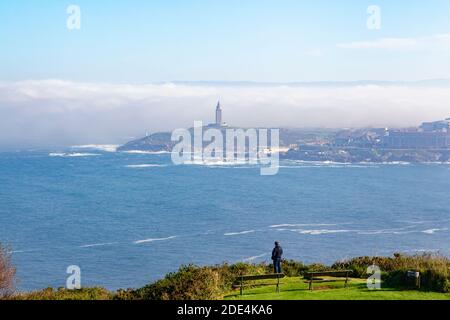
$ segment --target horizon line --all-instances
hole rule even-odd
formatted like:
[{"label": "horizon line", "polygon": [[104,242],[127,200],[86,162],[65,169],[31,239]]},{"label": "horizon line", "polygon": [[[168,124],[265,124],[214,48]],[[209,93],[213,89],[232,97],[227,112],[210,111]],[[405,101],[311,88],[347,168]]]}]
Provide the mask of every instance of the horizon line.
[{"label": "horizon line", "polygon": [[104,81],[78,80],[58,78],[27,78],[29,79],[13,80],[0,80],[0,84],[5,83],[36,82],[57,81],[71,83],[81,83],[104,84],[152,85],[175,84],[213,84],[217,85],[226,84],[271,85],[304,85],[337,84],[411,84],[442,83],[446,83],[450,84],[450,78],[428,78],[417,80],[372,80],[368,79],[358,80],[323,80],[301,81],[268,81],[246,80],[176,80],[154,81],[114,81],[110,82]]}]

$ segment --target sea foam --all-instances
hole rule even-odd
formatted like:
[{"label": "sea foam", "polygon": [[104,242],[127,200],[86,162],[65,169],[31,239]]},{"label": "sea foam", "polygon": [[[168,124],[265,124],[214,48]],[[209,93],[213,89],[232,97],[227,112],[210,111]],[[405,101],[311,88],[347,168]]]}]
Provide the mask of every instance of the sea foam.
[{"label": "sea foam", "polygon": [[167,151],[153,151],[135,150],[130,150],[128,151],[121,151],[122,153],[133,154],[144,154],[153,155],[168,154],[171,152]]},{"label": "sea foam", "polygon": [[305,227],[324,226],[335,226],[338,224],[317,224],[311,223],[313,224],[287,224],[271,225],[270,228],[275,228],[292,227]]},{"label": "sea foam", "polygon": [[430,229],[422,231],[422,233],[429,234],[433,234],[439,231],[445,231],[449,229],[447,228],[437,228],[433,229]]},{"label": "sea foam", "polygon": [[304,230],[300,229],[298,230],[293,230],[291,231],[297,232],[301,234],[316,235],[328,234],[343,233],[353,232],[355,231],[349,230],[330,230],[326,229],[312,230]]},{"label": "sea foam", "polygon": [[137,169],[142,168],[159,167],[165,167],[168,165],[154,164],[139,164],[137,165],[128,165],[125,167],[130,168],[135,168]]},{"label": "sea foam", "polygon": [[110,242],[108,243],[101,243],[93,244],[83,245],[79,247],[81,248],[88,248],[97,247],[113,245],[117,244],[117,242]]},{"label": "sea foam", "polygon": [[241,261],[246,262],[250,262],[263,257],[268,256],[268,254],[266,253],[264,254],[259,255],[248,257],[249,258],[245,258]]},{"label": "sea foam", "polygon": [[49,156],[52,157],[84,157],[97,156],[101,156],[100,154],[88,153],[50,153]]},{"label": "sea foam", "polygon": [[151,238],[147,239],[139,240],[133,242],[134,244],[138,244],[149,243],[159,241],[165,241],[170,240],[178,237],[176,236],[169,236],[171,237],[161,238]]},{"label": "sea foam", "polygon": [[236,232],[225,233],[224,236],[230,236],[241,235],[248,234],[256,232],[256,230],[246,230],[248,231]]},{"label": "sea foam", "polygon": [[76,150],[81,149],[86,149],[103,151],[108,152],[116,152],[116,151],[119,146],[120,145],[110,144],[91,144],[87,145],[83,145],[73,146],[71,148]]}]

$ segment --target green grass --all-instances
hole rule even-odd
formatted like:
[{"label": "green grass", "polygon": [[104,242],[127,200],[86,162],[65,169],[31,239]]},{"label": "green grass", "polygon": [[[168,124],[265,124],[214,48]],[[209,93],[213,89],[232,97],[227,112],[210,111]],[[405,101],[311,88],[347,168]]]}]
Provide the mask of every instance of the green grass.
[{"label": "green grass", "polygon": [[[297,278],[285,278],[281,280],[280,293],[275,293],[275,285],[257,287],[244,289],[244,295],[240,297],[239,289],[229,293],[223,298],[226,300],[450,300],[450,293],[445,293],[429,292],[414,290],[404,290],[385,288],[378,290],[369,290],[366,285],[366,281],[359,279],[351,279],[348,288],[344,288],[344,282],[335,282],[319,283],[315,284],[315,291],[308,290],[308,285],[303,279]],[[264,283],[271,283],[271,281],[261,281]]]}]

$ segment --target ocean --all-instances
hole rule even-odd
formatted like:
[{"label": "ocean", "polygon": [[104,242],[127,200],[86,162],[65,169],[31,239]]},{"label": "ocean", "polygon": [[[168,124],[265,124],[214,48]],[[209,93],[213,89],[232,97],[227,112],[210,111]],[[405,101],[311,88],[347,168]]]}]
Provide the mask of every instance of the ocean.
[{"label": "ocean", "polygon": [[390,255],[395,252],[416,253],[431,251],[450,256],[450,164],[346,164],[281,161],[279,173],[274,176],[261,176],[259,167],[248,165],[173,165],[169,153],[114,153],[112,148],[95,148],[90,149],[8,152],[0,153],[0,242],[10,247],[17,271],[18,289],[27,290],[65,286],[68,266],[77,264],[81,269],[82,286],[100,286],[111,289],[139,287],[161,278],[168,272],[175,271],[183,264],[211,265],[226,262],[269,262],[274,240],[280,241],[287,259],[330,264],[335,261],[362,255]]}]

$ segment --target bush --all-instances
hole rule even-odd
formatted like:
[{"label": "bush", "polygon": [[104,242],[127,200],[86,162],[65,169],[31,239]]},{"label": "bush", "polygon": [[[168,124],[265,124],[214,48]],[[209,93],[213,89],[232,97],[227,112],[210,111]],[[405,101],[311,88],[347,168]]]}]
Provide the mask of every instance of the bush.
[{"label": "bush", "polygon": [[0,243],[0,297],[9,295],[13,293],[15,284],[15,275],[16,271],[11,262],[11,253],[4,247]]},{"label": "bush", "polygon": [[[220,299],[232,289],[236,278],[242,275],[257,275],[273,273],[273,266],[262,263],[258,264],[238,263],[236,264],[224,264],[207,267],[200,267],[192,265],[183,266],[176,272],[167,274],[165,278],[138,289],[118,290],[115,294],[102,288],[88,288],[72,291],[61,288],[56,290],[49,288],[44,290],[7,297],[11,299],[36,300],[105,300],[109,299],[130,300],[211,300]],[[392,257],[360,257],[334,263],[331,267],[320,264],[312,264],[308,265],[292,260],[285,260],[282,264],[283,273],[290,277],[304,276],[305,272],[312,271],[337,270],[348,269],[353,271],[353,277],[368,278],[367,267],[374,264],[381,268],[384,287],[399,288],[405,288],[409,285],[406,276],[408,269],[421,272],[421,289],[443,292],[448,292],[450,288],[449,274],[450,264],[449,259],[438,255],[427,254],[411,256],[396,254]],[[10,264],[10,256],[5,249],[1,248],[1,256],[2,270],[9,270],[0,274],[3,275],[0,279],[11,279],[3,283],[8,284],[7,288],[10,290],[15,271]]]},{"label": "bush", "polygon": [[[283,260],[282,263],[282,273],[288,277],[299,277],[304,276],[305,272],[322,271],[323,271],[331,269],[323,264],[316,263],[308,265],[306,265],[301,262],[296,261],[292,260]],[[272,263],[269,267],[268,272],[269,273],[273,272],[273,267]]]},{"label": "bush", "polygon": [[103,288],[85,288],[78,290],[70,290],[63,288],[54,289],[52,288],[48,288],[43,290],[26,293],[19,294],[9,297],[10,299],[15,300],[108,300],[112,299],[113,296],[114,295],[107,290]]},{"label": "bush", "polygon": [[190,265],[181,267],[178,272],[170,273],[163,279],[135,291],[132,295],[135,299],[158,300],[216,300],[221,298],[222,288],[219,273],[207,267],[198,267]]},{"label": "bush", "polygon": [[268,265],[264,264],[256,264],[239,263],[231,265],[227,264],[217,265],[209,267],[200,267],[192,265],[183,266],[176,272],[170,273],[163,279],[139,289],[119,290],[113,299],[134,300],[148,299],[153,300],[212,300],[221,299],[225,293],[231,289],[237,277],[241,275],[256,275],[268,273],[270,269]]},{"label": "bush", "polygon": [[272,272],[269,265],[262,264],[237,263],[232,265],[225,263],[226,264],[218,265],[211,267],[215,272],[218,272],[220,279],[221,283],[222,291],[226,291],[230,289],[238,276],[245,275],[260,275]]},{"label": "bush", "polygon": [[341,262],[335,263],[331,268],[340,269],[348,269],[354,272],[353,276],[363,278],[367,277],[366,271],[368,266],[375,264],[383,271],[383,280],[386,286],[401,288],[405,288],[409,285],[406,277],[407,271],[411,270],[420,272],[421,276],[421,287],[426,290],[445,292],[449,292],[450,263],[449,259],[440,255],[427,253],[419,255],[403,255],[398,253],[391,257],[360,257]]}]

